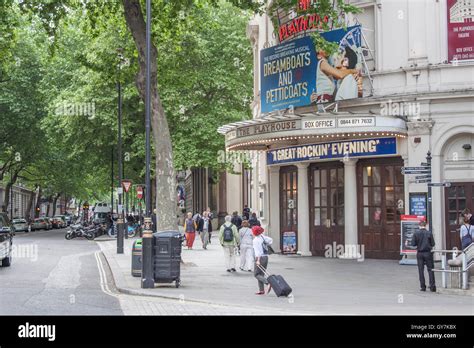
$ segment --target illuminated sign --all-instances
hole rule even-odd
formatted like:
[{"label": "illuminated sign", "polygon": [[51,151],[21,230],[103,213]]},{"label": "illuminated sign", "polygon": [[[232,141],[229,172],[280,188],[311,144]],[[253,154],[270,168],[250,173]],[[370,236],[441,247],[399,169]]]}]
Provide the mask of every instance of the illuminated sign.
[{"label": "illuminated sign", "polygon": [[323,23],[328,23],[330,17],[326,16],[322,18],[317,14],[306,14],[297,17],[279,27],[279,37],[280,43],[302,32],[305,32],[311,30],[321,30]]},{"label": "illuminated sign", "polygon": [[365,139],[332,142],[326,143],[322,143],[307,145],[302,145],[267,151],[267,165],[287,163],[319,159],[349,158],[353,157],[397,155],[396,138],[394,137],[389,138]]}]

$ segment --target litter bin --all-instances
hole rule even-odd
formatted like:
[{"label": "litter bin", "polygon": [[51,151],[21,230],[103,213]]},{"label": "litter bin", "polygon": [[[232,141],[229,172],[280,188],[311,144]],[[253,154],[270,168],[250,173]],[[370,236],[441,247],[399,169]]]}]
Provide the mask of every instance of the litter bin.
[{"label": "litter bin", "polygon": [[182,237],[181,233],[177,231],[165,231],[153,233],[153,251],[154,279],[156,283],[170,283],[174,282],[177,289],[180,285],[180,267],[181,259]]},{"label": "litter bin", "polygon": [[141,277],[142,273],[142,239],[138,239],[133,243],[132,252],[132,261],[131,263],[132,267],[131,272],[132,276],[137,277]]}]

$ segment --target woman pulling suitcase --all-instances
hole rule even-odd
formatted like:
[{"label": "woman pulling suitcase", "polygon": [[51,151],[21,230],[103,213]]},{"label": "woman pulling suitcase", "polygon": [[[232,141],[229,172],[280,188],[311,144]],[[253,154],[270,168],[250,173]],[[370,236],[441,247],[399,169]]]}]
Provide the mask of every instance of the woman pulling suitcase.
[{"label": "woman pulling suitcase", "polygon": [[255,264],[255,272],[254,274],[258,281],[259,291],[255,294],[260,295],[264,294],[264,285],[269,284],[267,293],[269,293],[272,287],[277,297],[283,296],[287,297],[292,293],[292,289],[281,275],[269,275],[266,270],[268,265],[268,255],[273,253],[273,250],[271,246],[272,242],[272,238],[263,235],[264,230],[259,226],[252,227],[252,232],[254,236],[253,245],[256,259]]},{"label": "woman pulling suitcase", "polygon": [[[253,246],[255,257],[254,277],[258,280],[259,291],[255,294],[260,295],[265,294],[264,287],[265,284],[269,284],[264,272],[268,265],[268,249],[267,245],[271,245],[273,241],[270,237],[263,235],[264,229],[259,226],[252,226],[252,233],[254,236],[253,242]],[[268,292],[271,290],[271,286],[269,285]]]}]

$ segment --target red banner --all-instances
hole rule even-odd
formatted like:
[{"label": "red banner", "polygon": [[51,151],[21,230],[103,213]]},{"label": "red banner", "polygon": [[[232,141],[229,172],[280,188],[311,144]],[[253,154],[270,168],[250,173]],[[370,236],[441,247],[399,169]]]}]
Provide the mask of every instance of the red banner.
[{"label": "red banner", "polygon": [[474,2],[462,0],[447,0],[448,51],[448,61],[474,60]]}]

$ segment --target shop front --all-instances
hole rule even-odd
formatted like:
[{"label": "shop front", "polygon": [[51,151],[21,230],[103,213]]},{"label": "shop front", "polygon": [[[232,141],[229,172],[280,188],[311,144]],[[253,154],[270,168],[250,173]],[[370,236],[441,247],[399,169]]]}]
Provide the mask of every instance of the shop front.
[{"label": "shop front", "polygon": [[[357,116],[340,113],[316,117],[305,115],[292,115],[285,119],[264,118],[227,126],[220,130],[227,135],[227,149],[258,150],[266,164],[268,176],[267,194],[270,205],[278,204],[278,208],[267,211],[269,232],[277,239],[278,247],[283,252],[292,252],[285,241],[289,234],[295,236],[296,251],[302,255],[327,256],[328,249],[341,246],[345,249],[352,249],[364,245],[366,258],[397,259],[400,254],[400,215],[404,214],[405,204],[405,184],[401,169],[404,162],[401,156],[406,154],[405,125],[403,119],[380,116]],[[372,119],[372,127],[362,125],[361,120]],[[289,122],[277,132],[275,124]],[[353,125],[349,134],[347,124]],[[274,129],[268,133],[263,130]],[[344,254],[345,258],[353,256]]]}]

